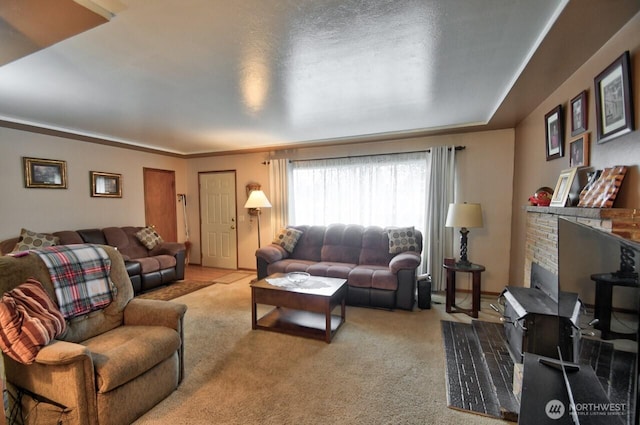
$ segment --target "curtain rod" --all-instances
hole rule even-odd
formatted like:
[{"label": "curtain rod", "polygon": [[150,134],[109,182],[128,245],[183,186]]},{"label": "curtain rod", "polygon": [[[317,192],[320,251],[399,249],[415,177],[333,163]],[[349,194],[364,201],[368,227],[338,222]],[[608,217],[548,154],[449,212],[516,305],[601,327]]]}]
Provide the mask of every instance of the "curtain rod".
[{"label": "curtain rod", "polygon": [[[302,162],[319,160],[338,159],[343,159],[363,157],[374,156],[382,156],[398,154],[405,154],[420,153],[425,152],[430,153],[432,149],[428,148],[430,149],[404,152],[392,153],[370,154],[354,155],[339,157],[322,158],[304,159],[289,160],[289,162]],[[466,146],[455,146],[455,151],[460,151],[466,149]]]}]

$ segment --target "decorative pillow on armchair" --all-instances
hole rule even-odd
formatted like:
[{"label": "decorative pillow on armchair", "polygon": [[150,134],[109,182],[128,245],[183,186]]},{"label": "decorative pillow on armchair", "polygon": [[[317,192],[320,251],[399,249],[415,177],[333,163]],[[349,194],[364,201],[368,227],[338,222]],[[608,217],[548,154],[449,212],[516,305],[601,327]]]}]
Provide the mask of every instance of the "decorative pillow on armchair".
[{"label": "decorative pillow on armchair", "polygon": [[25,283],[4,294],[0,303],[0,347],[4,353],[20,363],[29,364],[33,362],[40,349],[66,330],[66,321],[39,281],[32,279],[28,279]]},{"label": "decorative pillow on armchair", "polygon": [[135,233],[135,235],[138,239],[147,249],[151,250],[161,243],[164,242],[161,236],[151,227],[146,227]]},{"label": "decorative pillow on armchair", "polygon": [[38,233],[22,228],[21,231],[19,240],[13,249],[14,252],[19,251],[24,251],[32,249],[38,249],[57,245],[59,242],[59,238],[50,234]]},{"label": "decorative pillow on armchair", "polygon": [[279,233],[274,239],[272,243],[282,246],[284,249],[290,253],[292,253],[297,243],[303,232],[295,229],[289,228],[283,228]]},{"label": "decorative pillow on armchair", "polygon": [[389,253],[395,254],[407,251],[413,251],[417,252],[419,250],[417,241],[415,237],[415,231],[414,227],[408,227],[404,228],[397,228],[387,229],[389,240]]}]

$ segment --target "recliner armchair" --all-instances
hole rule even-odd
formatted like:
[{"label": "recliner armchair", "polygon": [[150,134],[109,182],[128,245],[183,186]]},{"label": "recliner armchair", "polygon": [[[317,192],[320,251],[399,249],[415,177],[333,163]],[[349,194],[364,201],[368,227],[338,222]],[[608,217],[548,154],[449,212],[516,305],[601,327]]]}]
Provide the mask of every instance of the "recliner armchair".
[{"label": "recliner armchair", "polygon": [[[51,343],[43,347],[32,364],[22,364],[4,355],[5,374],[9,388],[20,403],[25,424],[45,424],[112,425],[129,424],[146,412],[176,389],[182,379],[184,371],[183,354],[183,318],[186,311],[186,305],[173,302],[132,298],[134,293],[121,255],[112,247],[102,245],[111,260],[110,276],[117,290],[111,303],[105,308],[67,321],[67,331]],[[56,300],[48,269],[36,254],[32,253],[22,258],[0,257],[0,293],[8,292],[31,277],[40,281],[53,300]]]}]

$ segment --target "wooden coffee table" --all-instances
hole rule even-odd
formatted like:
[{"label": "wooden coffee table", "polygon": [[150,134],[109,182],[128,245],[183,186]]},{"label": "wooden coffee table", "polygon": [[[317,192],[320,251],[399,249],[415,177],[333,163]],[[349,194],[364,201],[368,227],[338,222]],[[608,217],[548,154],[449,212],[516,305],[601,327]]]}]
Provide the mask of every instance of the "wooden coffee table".
[{"label": "wooden coffee table", "polygon": [[[333,337],[345,320],[345,303],[347,291],[346,279],[311,276],[306,282],[299,286],[273,286],[266,280],[271,279],[286,278],[286,274],[277,273],[251,284],[252,304],[252,329],[259,329],[324,340],[329,344]],[[260,318],[257,317],[257,303],[276,307]],[[341,307],[339,316],[331,313],[339,304]]]}]

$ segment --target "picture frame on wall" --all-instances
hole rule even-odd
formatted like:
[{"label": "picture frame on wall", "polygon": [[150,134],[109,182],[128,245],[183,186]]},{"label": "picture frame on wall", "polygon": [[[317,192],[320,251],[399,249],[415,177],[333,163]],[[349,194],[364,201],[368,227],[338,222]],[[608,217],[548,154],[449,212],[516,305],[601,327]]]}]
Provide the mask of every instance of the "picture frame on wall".
[{"label": "picture frame on wall", "polygon": [[546,149],[546,160],[548,161],[565,156],[564,155],[564,123],[562,105],[557,106],[545,115],[545,127]]},{"label": "picture frame on wall", "polygon": [[586,131],[587,129],[588,110],[587,109],[587,92],[588,91],[584,90],[570,101],[571,106],[571,136],[576,136]]},{"label": "picture frame on wall", "polygon": [[577,172],[577,168],[572,168],[561,171],[551,200],[550,207],[564,207],[567,203],[570,191],[573,184],[573,181]]},{"label": "picture frame on wall", "polygon": [[626,51],[598,75],[594,78],[597,136],[597,144],[605,143],[634,130],[634,115],[633,100],[631,95],[630,52]]},{"label": "picture frame on wall", "polygon": [[66,161],[35,158],[23,157],[24,181],[26,188],[44,188],[67,189],[67,168]]},{"label": "picture frame on wall", "polygon": [[91,195],[93,197],[122,198],[122,175],[120,174],[102,172],[94,171],[90,171]]},{"label": "picture frame on wall", "polygon": [[584,133],[579,137],[571,141],[569,145],[569,166],[572,167],[589,166],[589,133]]}]

